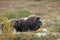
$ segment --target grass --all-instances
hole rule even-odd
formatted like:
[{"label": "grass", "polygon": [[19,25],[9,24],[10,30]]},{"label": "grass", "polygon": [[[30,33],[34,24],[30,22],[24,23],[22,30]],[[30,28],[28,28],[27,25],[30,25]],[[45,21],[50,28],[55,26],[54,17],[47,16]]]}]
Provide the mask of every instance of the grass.
[{"label": "grass", "polygon": [[16,14],[12,13],[13,12],[9,10],[5,10],[4,12],[3,10],[3,15],[10,19],[15,18],[16,18]]},{"label": "grass", "polygon": [[29,12],[31,11],[26,10],[22,9],[24,10],[19,10],[17,13],[17,18],[26,17],[27,17],[33,14],[34,13]]},{"label": "grass", "polygon": [[21,9],[23,10],[19,10],[15,13],[11,12],[13,11],[7,10],[3,11],[3,15],[10,19],[15,18],[27,17],[30,15],[34,14],[30,12],[31,11],[25,10]]},{"label": "grass", "polygon": [[55,26],[53,30],[51,31],[56,32],[60,33],[60,20],[58,20],[55,16],[55,21],[54,19],[55,23]]}]

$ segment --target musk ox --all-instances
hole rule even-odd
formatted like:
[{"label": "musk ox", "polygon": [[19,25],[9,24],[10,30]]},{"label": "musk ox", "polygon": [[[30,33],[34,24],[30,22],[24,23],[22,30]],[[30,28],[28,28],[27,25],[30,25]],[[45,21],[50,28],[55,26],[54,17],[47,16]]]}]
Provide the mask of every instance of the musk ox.
[{"label": "musk ox", "polygon": [[32,15],[34,16],[30,16],[27,18],[21,18],[15,22],[13,27],[15,28],[17,32],[20,31],[21,32],[30,30],[31,31],[35,31],[40,28],[42,24],[40,16]]},{"label": "musk ox", "polygon": [[40,28],[42,24],[40,16],[32,15],[33,16],[28,16],[30,17],[26,18],[14,19],[9,21],[9,22],[13,22],[14,24],[13,23],[13,28],[18,32],[25,32],[29,30],[31,31],[35,31]]}]

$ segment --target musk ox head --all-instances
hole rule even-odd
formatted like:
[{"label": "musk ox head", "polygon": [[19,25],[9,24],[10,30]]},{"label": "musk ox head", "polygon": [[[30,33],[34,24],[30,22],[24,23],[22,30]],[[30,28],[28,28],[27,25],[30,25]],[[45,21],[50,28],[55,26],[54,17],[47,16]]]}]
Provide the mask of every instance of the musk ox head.
[{"label": "musk ox head", "polygon": [[33,16],[29,16],[28,20],[27,18],[27,23],[29,27],[29,28],[31,31],[35,31],[40,28],[42,24],[40,16],[32,15]]}]

